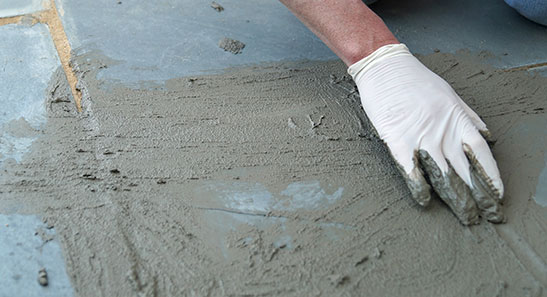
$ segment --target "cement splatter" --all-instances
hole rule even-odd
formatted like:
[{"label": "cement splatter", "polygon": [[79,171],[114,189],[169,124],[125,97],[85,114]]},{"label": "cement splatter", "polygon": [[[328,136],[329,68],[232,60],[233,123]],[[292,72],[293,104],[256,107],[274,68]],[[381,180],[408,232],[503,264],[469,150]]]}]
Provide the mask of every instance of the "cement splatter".
[{"label": "cement splatter", "polygon": [[38,275],[38,281],[41,286],[48,286],[48,279],[47,272],[45,268],[43,268],[39,270]]},{"label": "cement splatter", "polygon": [[245,47],[245,44],[242,42],[234,39],[228,38],[224,37],[226,38],[223,38],[219,41],[218,46],[225,51],[227,51],[235,55],[240,54]]},{"label": "cement splatter", "polygon": [[547,244],[543,229],[547,222],[546,209],[536,205],[532,198],[542,167],[544,145],[537,141],[546,133],[539,128],[524,135],[518,127],[535,127],[545,121],[547,79],[520,71],[506,72],[481,65],[468,53],[450,55],[438,53],[420,59],[450,82],[465,101],[483,117],[496,141],[493,151],[499,163],[507,192],[504,210],[509,222],[497,227],[486,222],[470,228],[462,227],[450,210],[435,196],[426,210],[416,204],[382,142],[376,137],[362,111],[353,83],[347,79],[332,81],[332,77],[345,77],[345,67],[340,61],[272,64],[231,70],[221,75],[174,79],[157,89],[133,89],[96,79],[98,70],[111,62],[97,53],[86,53],[74,61],[82,92],[84,113],[77,114],[72,103],[56,99],[71,95],[66,80],[53,80],[48,123],[42,135],[19,165],[8,161],[0,178],[1,210],[16,206],[23,212],[43,213],[56,230],[63,247],[69,275],[77,295],[171,295],[327,296],[367,294],[373,296],[445,296],[494,295],[501,291],[508,296],[519,296],[527,292],[540,296],[545,286]]},{"label": "cement splatter", "polygon": [[210,4],[211,7],[218,12],[220,12],[224,11],[224,7],[218,3],[214,1]]}]

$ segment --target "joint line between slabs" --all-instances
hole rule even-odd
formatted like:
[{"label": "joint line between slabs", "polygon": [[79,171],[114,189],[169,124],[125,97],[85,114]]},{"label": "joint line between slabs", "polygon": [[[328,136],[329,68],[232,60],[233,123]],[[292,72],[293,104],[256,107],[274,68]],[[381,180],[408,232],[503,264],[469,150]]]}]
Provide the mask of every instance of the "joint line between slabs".
[{"label": "joint line between slabs", "polygon": [[54,0],[50,0],[50,6],[48,10],[43,11],[40,15],[40,22],[45,23],[48,27],[62,65],[66,77],[71,89],[78,112],[82,111],[81,103],[82,95],[80,90],[76,87],[78,80],[70,63],[71,55],[71,48],[55,4]]},{"label": "joint line between slabs", "polygon": [[0,18],[0,26],[11,24],[17,24],[21,22],[22,16],[13,16],[9,17],[6,17]]},{"label": "joint line between slabs", "polygon": [[542,62],[540,63],[530,64],[528,65],[518,66],[506,69],[506,71],[510,72],[515,71],[525,70],[529,70],[533,69],[547,66],[547,62]]}]

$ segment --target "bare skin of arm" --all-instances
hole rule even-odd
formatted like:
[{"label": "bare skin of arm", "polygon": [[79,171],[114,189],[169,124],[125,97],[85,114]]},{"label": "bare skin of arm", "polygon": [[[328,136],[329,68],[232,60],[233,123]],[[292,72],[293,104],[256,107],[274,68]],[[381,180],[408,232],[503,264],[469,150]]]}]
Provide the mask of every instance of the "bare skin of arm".
[{"label": "bare skin of arm", "polygon": [[372,53],[377,49],[388,44],[395,44],[399,43],[398,41],[381,19],[360,0],[279,0],[295,15],[315,34],[348,66],[353,64]]}]

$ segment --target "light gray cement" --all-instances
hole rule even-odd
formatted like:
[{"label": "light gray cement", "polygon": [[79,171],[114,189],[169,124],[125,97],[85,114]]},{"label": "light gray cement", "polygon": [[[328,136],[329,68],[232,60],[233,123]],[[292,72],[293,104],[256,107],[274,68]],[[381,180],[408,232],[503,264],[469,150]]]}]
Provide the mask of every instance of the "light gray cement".
[{"label": "light gray cement", "polygon": [[65,82],[60,75],[51,80],[47,127],[21,164],[8,162],[0,179],[1,211],[17,208],[19,213],[42,213],[57,230],[67,264],[67,270],[78,296],[175,295],[327,296],[350,295],[389,296],[543,296],[547,283],[547,239],[543,236],[547,210],[532,200],[544,162],[547,79],[522,72],[507,72],[482,65],[471,53],[437,54],[419,58],[453,85],[462,98],[484,118],[496,142],[493,148],[506,188],[506,224],[493,225],[483,220],[479,226],[463,227],[444,204],[435,198],[426,210],[416,205],[382,143],[374,135],[359,105],[359,98],[342,62],[285,63],[233,70],[221,75],[191,77],[168,80],[162,89],[138,90],[96,79],[98,71],[112,62],[101,54],[92,52],[75,58],[85,112],[76,114]]}]

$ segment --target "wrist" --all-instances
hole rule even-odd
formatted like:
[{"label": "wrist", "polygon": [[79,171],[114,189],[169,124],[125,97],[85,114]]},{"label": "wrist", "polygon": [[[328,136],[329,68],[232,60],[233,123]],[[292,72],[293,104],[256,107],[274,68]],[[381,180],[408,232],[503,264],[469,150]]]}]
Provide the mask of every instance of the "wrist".
[{"label": "wrist", "polygon": [[388,59],[392,57],[403,56],[408,56],[413,57],[406,45],[401,43],[394,44],[387,44],[380,47],[368,55],[352,64],[348,68],[348,72],[356,82],[370,69],[376,64],[385,59]]},{"label": "wrist", "polygon": [[401,44],[390,32],[384,36],[378,36],[368,42],[356,44],[348,43],[347,47],[345,51],[345,58],[343,59],[347,66],[353,65],[354,64],[366,57],[369,56],[377,50],[384,46],[392,44]]},{"label": "wrist", "polygon": [[385,24],[382,19],[371,11],[367,19],[367,21],[359,30],[357,30],[352,34],[346,36],[346,42],[344,42],[344,50],[342,57],[347,66],[349,66],[357,62],[370,55],[381,47],[391,44],[398,44],[400,43],[394,35]]}]

